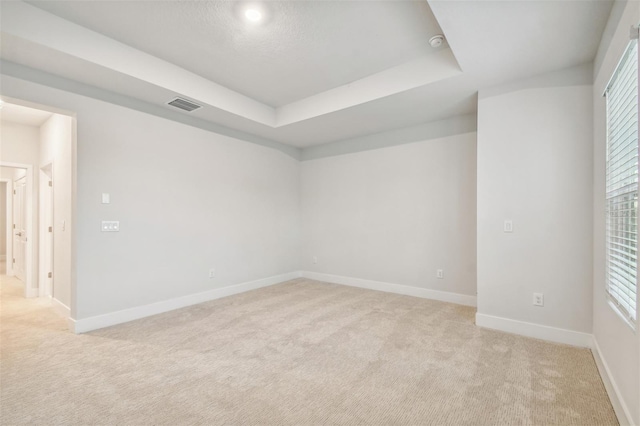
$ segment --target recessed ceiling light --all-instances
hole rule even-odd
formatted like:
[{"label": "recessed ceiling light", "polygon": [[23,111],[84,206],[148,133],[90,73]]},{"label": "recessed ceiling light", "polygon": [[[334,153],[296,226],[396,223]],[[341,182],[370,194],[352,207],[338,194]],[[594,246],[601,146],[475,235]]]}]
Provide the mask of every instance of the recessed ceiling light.
[{"label": "recessed ceiling light", "polygon": [[262,18],[262,14],[259,10],[253,9],[247,9],[245,12],[245,17],[249,20],[253,22],[257,22],[261,20]]}]

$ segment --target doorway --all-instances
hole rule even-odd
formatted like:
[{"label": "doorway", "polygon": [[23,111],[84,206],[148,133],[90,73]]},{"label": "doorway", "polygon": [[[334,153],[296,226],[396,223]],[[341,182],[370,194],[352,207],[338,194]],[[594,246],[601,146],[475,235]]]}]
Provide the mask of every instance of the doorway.
[{"label": "doorway", "polygon": [[[19,285],[23,283],[26,297],[42,297],[48,299],[54,309],[67,318],[72,318],[74,313],[75,285],[75,197],[76,125],[75,114],[65,111],[3,96],[0,100],[2,114],[0,118],[3,147],[0,160],[0,170],[12,169],[0,177],[7,180],[6,185],[12,185],[10,201],[12,208],[4,208],[12,218],[7,245],[13,253],[7,253],[7,275],[13,276],[11,281]],[[16,175],[21,170],[22,176]]]},{"label": "doorway", "polygon": [[19,280],[23,287],[24,297],[36,297],[38,293],[37,284],[33,278],[32,267],[34,261],[33,256],[34,242],[35,238],[33,224],[33,186],[32,165],[0,162],[0,175],[7,191],[4,206],[4,212],[6,231],[6,243],[5,248],[6,254],[5,273],[9,276],[13,276]]}]

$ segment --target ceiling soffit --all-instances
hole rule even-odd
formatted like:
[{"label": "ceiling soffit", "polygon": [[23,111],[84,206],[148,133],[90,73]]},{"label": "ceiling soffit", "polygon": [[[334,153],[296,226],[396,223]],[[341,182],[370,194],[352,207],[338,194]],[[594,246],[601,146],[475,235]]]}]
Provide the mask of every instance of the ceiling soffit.
[{"label": "ceiling soffit", "polygon": [[[3,4],[2,29],[3,36],[64,54],[104,69],[108,69],[185,98],[207,107],[212,107],[274,129],[353,107],[447,79],[459,75],[461,71],[450,49],[446,47],[442,49],[338,87],[274,108],[175,65],[23,2],[9,2]],[[4,59],[15,60],[3,52]]]}]

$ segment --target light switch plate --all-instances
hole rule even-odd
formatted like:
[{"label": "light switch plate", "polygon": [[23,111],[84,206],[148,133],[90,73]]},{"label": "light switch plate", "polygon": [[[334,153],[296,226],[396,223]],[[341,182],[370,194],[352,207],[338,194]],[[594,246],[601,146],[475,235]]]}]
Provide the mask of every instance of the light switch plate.
[{"label": "light switch plate", "polygon": [[110,202],[110,194],[108,193],[102,193],[102,204],[109,204]]},{"label": "light switch plate", "polygon": [[507,233],[512,233],[513,231],[513,222],[510,220],[505,220],[504,223],[504,232]]}]

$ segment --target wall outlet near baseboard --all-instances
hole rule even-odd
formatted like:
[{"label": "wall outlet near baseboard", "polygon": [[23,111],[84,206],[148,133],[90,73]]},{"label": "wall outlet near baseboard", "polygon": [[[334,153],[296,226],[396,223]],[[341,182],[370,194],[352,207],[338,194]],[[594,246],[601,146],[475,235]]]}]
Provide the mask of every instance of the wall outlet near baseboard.
[{"label": "wall outlet near baseboard", "polygon": [[439,279],[443,279],[444,277],[444,273],[443,269],[437,269],[436,273],[436,277]]},{"label": "wall outlet near baseboard", "polygon": [[542,293],[534,293],[533,296],[533,305],[536,306],[544,306],[544,297]]},{"label": "wall outlet near baseboard", "polygon": [[213,268],[209,270],[209,278],[212,279],[210,278],[215,278],[216,273],[215,268]]}]

